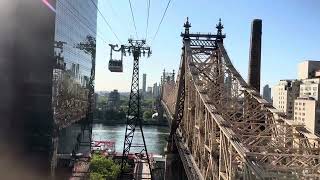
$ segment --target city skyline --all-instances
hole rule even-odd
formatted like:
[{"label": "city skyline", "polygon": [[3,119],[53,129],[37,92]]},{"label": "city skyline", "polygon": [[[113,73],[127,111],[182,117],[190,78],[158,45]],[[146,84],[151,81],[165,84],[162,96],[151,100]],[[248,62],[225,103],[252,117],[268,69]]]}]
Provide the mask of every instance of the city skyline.
[{"label": "city skyline", "polygon": [[[284,1],[273,3],[268,1],[260,2],[243,1],[239,2],[233,2],[229,1],[223,2],[216,1],[214,2],[204,0],[196,3],[191,1],[186,2],[172,1],[158,33],[151,47],[153,53],[150,58],[141,58],[141,72],[140,76],[142,81],[142,73],[148,74],[148,79],[147,86],[152,86],[153,83],[160,82],[160,77],[164,68],[168,71],[178,70],[180,60],[182,44],[180,34],[183,29],[183,25],[188,15],[192,25],[191,32],[214,32],[216,23],[220,17],[225,27],[224,32],[228,36],[225,40],[225,45],[236,68],[245,79],[247,78],[251,21],[256,18],[262,19],[262,45],[261,86],[267,84],[274,86],[279,79],[292,79],[296,78],[296,71],[298,63],[305,60],[320,60],[320,52],[316,42],[320,41],[318,33],[320,29],[317,18],[320,14],[316,8],[320,3],[317,1],[312,1],[302,2],[297,0],[291,1]],[[122,92],[129,91],[132,71],[132,59],[127,57],[124,61],[124,73],[110,73],[107,68],[107,64],[109,57],[109,46],[98,37],[97,42],[97,54],[96,91],[117,89]],[[132,21],[128,2],[120,2],[112,0],[106,1],[99,1],[99,7],[111,26],[118,36],[122,43],[125,43],[129,37],[134,37],[135,32]],[[148,45],[152,39],[168,1],[162,1],[160,2],[151,2],[151,10],[147,41]],[[147,11],[145,2],[137,1],[132,1],[133,11],[136,17],[137,30],[139,38],[145,38],[146,15]],[[118,43],[112,32],[108,28],[102,17],[98,14],[98,35],[104,38],[107,43]],[[212,12],[210,4],[214,4],[217,7],[221,7]],[[303,38],[296,38],[297,36],[303,35]],[[228,13],[223,10],[228,8]]]},{"label": "city skyline", "polygon": [[320,175],[320,45],[319,0],[285,0],[272,2],[265,0],[218,1],[214,0],[157,1],[75,0],[3,0],[2,23],[0,57],[0,80],[3,85],[0,110],[2,119],[0,144],[4,161],[0,161],[5,171],[0,175],[0,179],[30,179],[35,180],[52,179],[157,179],[161,180],[188,179],[232,179],[318,179]]}]

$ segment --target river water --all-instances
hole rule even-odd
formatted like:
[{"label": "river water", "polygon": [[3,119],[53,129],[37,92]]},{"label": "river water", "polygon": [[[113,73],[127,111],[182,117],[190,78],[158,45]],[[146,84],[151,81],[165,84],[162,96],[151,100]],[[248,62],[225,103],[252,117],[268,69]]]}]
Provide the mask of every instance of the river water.
[{"label": "river water", "polygon": [[[168,137],[169,133],[169,129],[168,127],[156,126],[144,126],[143,129],[144,134],[147,147],[148,153],[157,154],[163,154],[164,152],[164,148],[166,145],[166,138]],[[123,147],[124,138],[125,130],[125,125],[114,125],[94,124],[93,127],[93,140],[104,140],[115,141],[116,143],[116,152],[118,152],[122,153]],[[140,131],[136,130],[133,140],[133,144],[143,144],[143,142]],[[132,148],[132,151],[135,152],[135,148]]]}]

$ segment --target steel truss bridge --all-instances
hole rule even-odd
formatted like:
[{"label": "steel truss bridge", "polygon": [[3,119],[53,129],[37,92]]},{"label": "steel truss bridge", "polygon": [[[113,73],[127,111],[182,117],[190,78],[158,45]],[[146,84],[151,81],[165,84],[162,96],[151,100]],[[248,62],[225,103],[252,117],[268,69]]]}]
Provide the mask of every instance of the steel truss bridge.
[{"label": "steel truss bridge", "polygon": [[188,31],[191,25],[188,21],[184,24],[185,32],[181,34],[183,38],[183,45],[180,66],[176,81],[163,81],[162,88],[161,103],[167,117],[171,123],[171,132],[169,137],[167,153],[177,153],[182,163],[185,174],[191,180],[204,179],[222,179],[226,180],[237,179],[243,179],[247,180],[258,179],[320,179],[320,173],[319,138],[309,133],[303,125],[287,119],[269,103],[254,89],[247,84],[233,65],[223,44],[225,36],[222,32],[223,27],[220,21],[217,27],[217,34],[193,34]]}]

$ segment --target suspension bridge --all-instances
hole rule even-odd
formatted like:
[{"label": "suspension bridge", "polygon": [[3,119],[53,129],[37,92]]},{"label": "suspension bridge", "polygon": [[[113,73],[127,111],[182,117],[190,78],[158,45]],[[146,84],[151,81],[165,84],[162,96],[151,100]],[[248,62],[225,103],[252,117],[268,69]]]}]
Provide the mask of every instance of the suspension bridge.
[{"label": "suspension bridge", "polygon": [[249,180],[254,179],[320,179],[319,144],[319,138],[307,131],[304,125],[288,119],[261,96],[257,89],[249,85],[242,77],[233,65],[223,43],[225,36],[222,32],[223,27],[220,21],[216,27],[218,31],[214,34],[193,33],[189,32],[191,25],[188,20],[184,25],[186,31],[181,34],[183,41],[181,60],[177,80],[163,76],[161,102],[165,115],[170,122],[171,130],[168,140],[166,167],[166,179],[190,179],[194,180],[201,179],[211,180],[216,179],[226,180],[237,179]]}]

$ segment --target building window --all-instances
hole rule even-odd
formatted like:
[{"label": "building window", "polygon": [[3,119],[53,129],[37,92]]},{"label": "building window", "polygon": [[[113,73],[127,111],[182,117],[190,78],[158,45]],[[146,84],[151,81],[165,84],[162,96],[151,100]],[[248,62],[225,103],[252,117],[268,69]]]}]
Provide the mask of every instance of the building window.
[{"label": "building window", "polygon": [[305,106],[305,103],[303,103],[303,106]]}]

